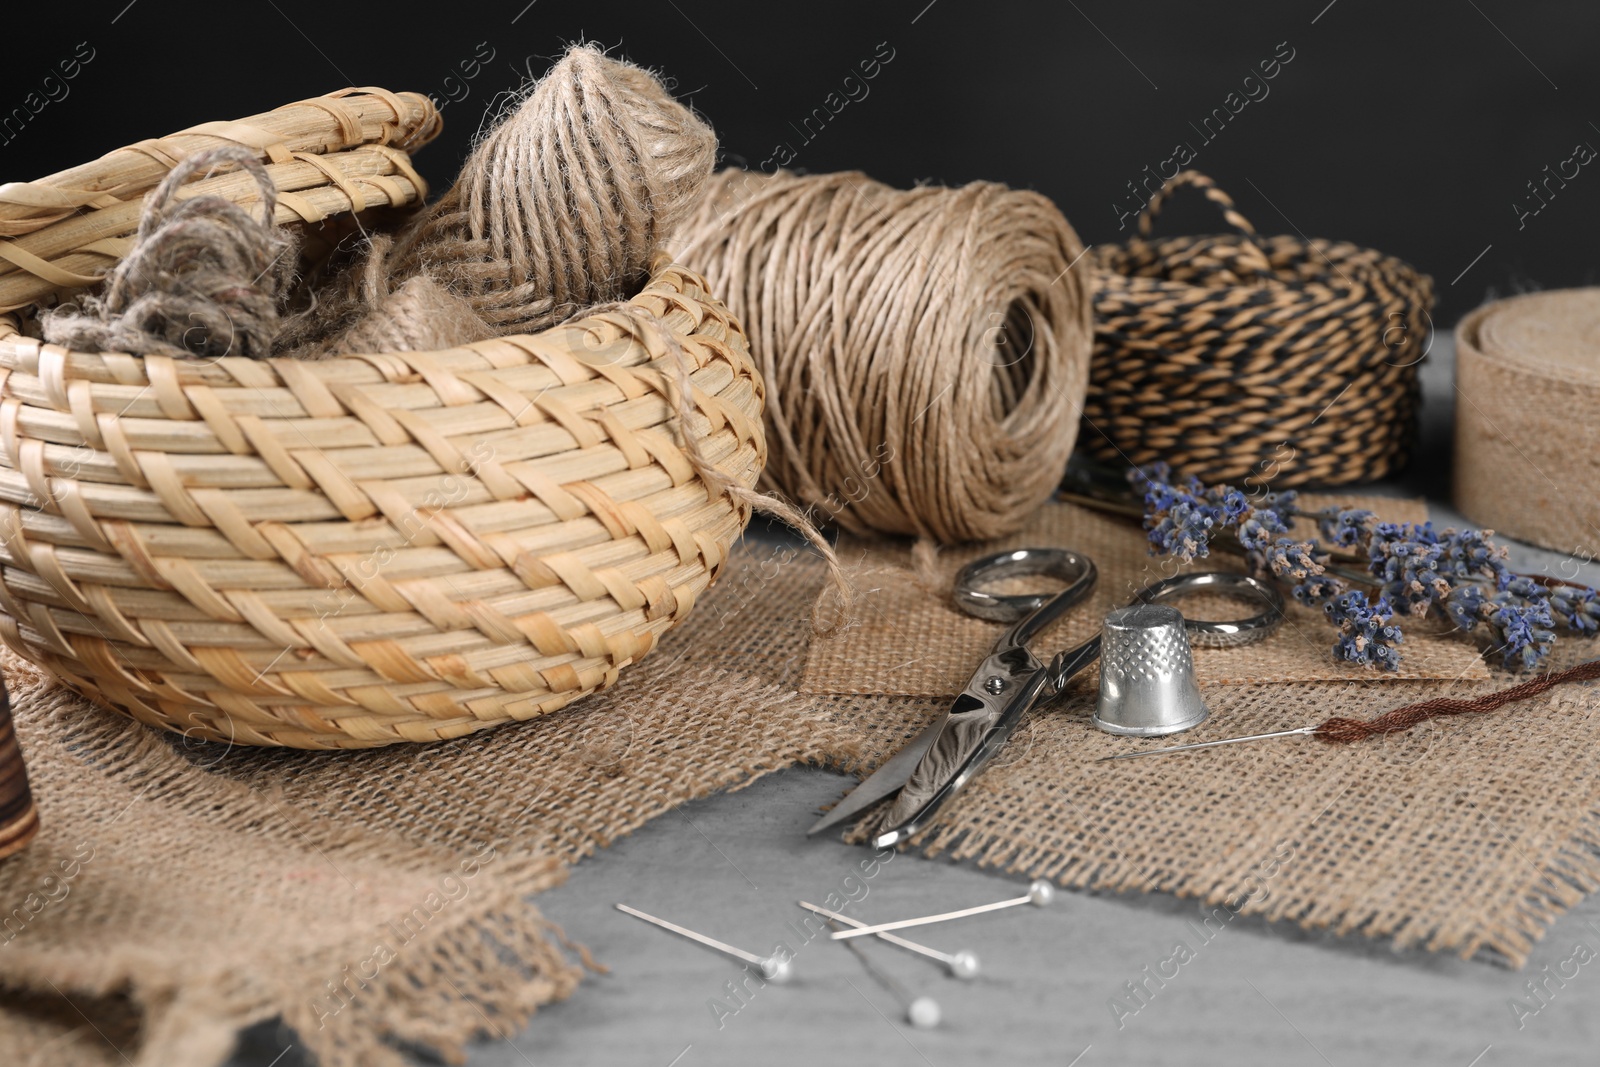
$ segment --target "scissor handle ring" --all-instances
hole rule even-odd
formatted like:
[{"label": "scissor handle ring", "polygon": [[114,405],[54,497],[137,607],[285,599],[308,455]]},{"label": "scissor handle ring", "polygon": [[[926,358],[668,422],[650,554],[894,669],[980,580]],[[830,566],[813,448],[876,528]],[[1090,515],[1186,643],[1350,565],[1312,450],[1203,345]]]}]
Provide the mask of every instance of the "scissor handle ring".
[{"label": "scissor handle ring", "polygon": [[1066,593],[1073,593],[1067,603],[1074,601],[1093,586],[1097,576],[1095,565],[1086,557],[1064,549],[1026,548],[996,553],[974,560],[959,571],[954,582],[953,601],[959,609],[973,616],[991,621],[1014,622],[1031,614],[1062,593],[1003,595],[986,593],[975,588],[979,584],[1001,578],[1035,575],[1050,576],[1069,583]]},{"label": "scissor handle ring", "polygon": [[1235,647],[1262,640],[1276,630],[1284,619],[1285,603],[1279,590],[1273,585],[1242,574],[1222,572],[1201,572],[1175,576],[1154,583],[1137,594],[1137,600],[1147,603],[1166,602],[1195,592],[1211,592],[1265,601],[1266,609],[1256,614],[1236,621],[1208,621],[1184,617],[1191,644],[1203,647]]}]

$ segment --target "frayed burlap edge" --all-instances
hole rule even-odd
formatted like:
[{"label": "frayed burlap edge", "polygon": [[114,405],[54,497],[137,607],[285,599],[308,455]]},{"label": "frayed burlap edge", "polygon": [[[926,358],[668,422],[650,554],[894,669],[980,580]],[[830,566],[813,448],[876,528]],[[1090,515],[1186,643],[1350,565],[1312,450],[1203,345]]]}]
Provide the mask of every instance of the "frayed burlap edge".
[{"label": "frayed burlap edge", "polygon": [[[526,854],[500,857],[467,906],[439,912],[371,980],[350,972],[349,963],[371,954],[374,940],[365,928],[298,958],[288,971],[236,960],[160,959],[146,948],[117,943],[108,929],[106,950],[95,958],[65,952],[29,931],[0,950],[0,987],[65,998],[123,997],[141,1015],[136,1052],[116,1051],[136,1067],[210,1067],[227,1059],[244,1027],[279,1016],[297,1031],[302,1045],[324,1067],[406,1067],[402,1047],[427,1048],[455,1063],[463,1059],[468,1042],[484,1036],[509,1036],[524,1027],[539,1006],[571,995],[583,973],[562,950],[571,947],[587,963],[588,955],[526,900],[566,879],[566,866],[553,856]],[[49,763],[63,752],[100,783],[118,783],[138,793],[111,821],[112,826],[132,811],[135,817],[121,826],[136,843],[143,797],[160,812],[202,812],[208,825],[237,834],[293,840],[334,866],[372,860],[419,870],[451,870],[448,855],[395,837],[337,825],[276,788],[254,789],[223,776],[198,773],[179,741],[88,704],[9,652],[0,653],[41,805],[50,814],[45,826],[91,836],[96,831],[74,823],[71,800],[58,794]]]}]

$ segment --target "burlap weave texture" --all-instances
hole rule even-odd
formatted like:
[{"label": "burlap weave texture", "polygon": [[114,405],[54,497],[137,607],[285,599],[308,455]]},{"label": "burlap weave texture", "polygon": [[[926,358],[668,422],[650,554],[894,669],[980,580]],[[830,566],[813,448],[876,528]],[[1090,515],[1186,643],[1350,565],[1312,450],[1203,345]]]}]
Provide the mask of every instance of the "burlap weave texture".
[{"label": "burlap weave texture", "polygon": [[[931,573],[917,570],[904,543],[841,538],[840,556],[853,563],[864,604],[851,630],[812,642],[801,690],[807,693],[846,693],[948,697],[959,693],[1002,627],[964,614],[951,606],[948,592],[956,570],[971,559],[996,550],[1035,546],[1067,548],[1089,557],[1099,570],[1099,581],[1090,596],[1036,643],[1041,657],[1074,646],[1096,633],[1106,612],[1128,602],[1137,590],[1169,574],[1211,570],[1239,570],[1244,561],[1219,550],[1186,566],[1150,557],[1143,532],[1130,522],[1062,503],[1044,508],[1016,535],[979,546],[968,546],[941,553]],[[1427,626],[1414,623],[1407,628],[1400,671],[1385,675],[1357,670],[1332,658],[1333,635],[1321,612],[1290,602],[1284,625],[1263,643],[1232,649],[1195,648],[1196,678],[1203,685],[1281,682],[1345,681],[1370,675],[1371,680],[1488,678],[1488,672],[1473,645],[1457,638],[1427,633]],[[1233,620],[1258,610],[1259,606],[1213,596],[1186,598],[1174,605],[1194,618]],[[1421,521],[1427,514],[1421,501],[1344,497],[1352,506],[1369,507],[1389,521]],[[1075,687],[1093,692],[1099,677],[1093,667],[1075,679]],[[1040,588],[1039,579],[1016,579],[1019,588]]]},{"label": "burlap weave texture", "polygon": [[[689,619],[613,690],[536,721],[436,745],[329,754],[191,746],[99,711],[5,663],[44,821],[40,840],[0,869],[0,902],[15,909],[87,841],[94,851],[61,893],[0,949],[0,1063],[124,1063],[61,997],[89,1012],[137,1067],[217,1064],[237,1027],[281,1012],[329,1067],[394,1062],[392,1042],[414,1040],[449,1049],[485,1025],[465,993],[509,1033],[539,1004],[583,989],[557,934],[524,898],[560,878],[565,867],[680,803],[798,763],[868,771],[940,710],[941,698],[804,694],[808,608],[822,585],[822,568],[805,555],[759,545],[741,549]],[[1165,759],[1091,764],[1128,743],[1089,726],[1090,688],[1029,719],[997,761],[951,805],[921,847],[1072,887],[1181,894],[1302,925],[1521,963],[1546,926],[1600,882],[1598,690],[1575,685],[1492,716],[1454,720],[1350,749],[1302,738]],[[1475,692],[1507,681],[1375,682],[1356,671],[1339,681],[1206,686],[1214,717],[1189,739],[1312,723],[1332,714],[1366,716],[1429,694]],[[372,959],[375,945],[449,876],[465,886],[336,1013],[327,991]],[[495,857],[467,880],[459,866],[489,844]],[[1594,654],[1584,643],[1567,642],[1567,660]],[[485,935],[513,949],[507,958],[486,948]]]}]

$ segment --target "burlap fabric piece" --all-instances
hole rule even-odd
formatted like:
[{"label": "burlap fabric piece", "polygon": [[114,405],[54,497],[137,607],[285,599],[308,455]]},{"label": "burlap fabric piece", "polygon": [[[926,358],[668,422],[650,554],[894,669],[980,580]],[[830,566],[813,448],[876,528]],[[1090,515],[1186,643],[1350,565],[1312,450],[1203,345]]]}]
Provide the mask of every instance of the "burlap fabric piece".
[{"label": "burlap fabric piece", "polygon": [[[1188,566],[1150,557],[1144,533],[1136,524],[1065,503],[1041,509],[1018,534],[987,544],[943,551],[931,568],[915,564],[905,542],[842,538],[839,555],[853,564],[864,605],[850,631],[812,641],[801,689],[808,694],[843,693],[946,697],[958,694],[999,633],[999,625],[967,616],[950,605],[949,590],[955,572],[967,561],[992,551],[1027,546],[1066,547],[1090,557],[1099,570],[1095,591],[1060,624],[1037,640],[1036,650],[1042,654],[1068,649],[1096,633],[1107,611],[1129,602],[1134,593],[1158,578],[1187,571],[1239,569],[1243,560],[1219,551]],[[1278,682],[1344,681],[1365,675],[1332,658],[1333,636],[1322,613],[1291,602],[1283,628],[1262,643],[1233,649],[1195,648],[1196,680],[1205,685]],[[1488,678],[1488,672],[1473,646],[1456,638],[1428,634],[1423,624],[1408,627],[1399,672],[1371,675],[1376,680]],[[1174,604],[1191,617],[1221,620],[1242,618],[1260,608],[1221,597],[1192,597]],[[1427,515],[1423,502],[1385,498],[1340,497],[1347,505],[1372,509],[1389,521],[1423,521]],[[1093,692],[1099,680],[1093,667],[1076,677],[1073,686]],[[1043,588],[1039,579],[1017,579],[1019,588]],[[1307,494],[1306,504],[1319,508],[1320,500]],[[1313,537],[1314,529],[1295,531]]]},{"label": "burlap fabric piece", "polygon": [[[865,772],[895,750],[941,708],[940,699],[801,695],[809,606],[822,586],[822,568],[805,555],[762,547],[740,550],[688,620],[614,689],[540,720],[437,745],[323,753],[186,746],[38,684],[12,659],[5,666],[45,825],[38,842],[0,869],[0,902],[15,910],[86,841],[94,855],[0,950],[0,1063],[215,1065],[237,1026],[281,1012],[300,1028],[301,1043],[331,1066],[397,1063],[390,1042],[409,1039],[448,1050],[490,1020],[501,1033],[521,1025],[536,1005],[571,992],[579,971],[556,955],[558,935],[522,897],[560,878],[561,868],[683,802],[800,762]],[[1219,903],[1249,894],[1240,911],[1518,963],[1553,918],[1599,884],[1600,759],[1593,689],[1573,686],[1505,712],[1345,750],[1301,738],[1174,761],[1087,765],[1118,743],[1089,727],[1084,696],[1028,721],[1000,759],[954,803],[921,846],[1070,886],[1171,892]],[[1367,715],[1422,695],[1482,690],[1490,683],[1349,682],[1210,687],[1206,695],[1226,729],[1303,724],[1334,714]],[[450,875],[468,885],[361,987],[378,943]],[[458,866],[489,844],[496,857],[468,881]],[[81,1009],[119,1046],[121,1054],[84,1026]],[[509,961],[482,940],[484,934],[513,948]],[[1192,737],[1221,736],[1210,722]]]}]

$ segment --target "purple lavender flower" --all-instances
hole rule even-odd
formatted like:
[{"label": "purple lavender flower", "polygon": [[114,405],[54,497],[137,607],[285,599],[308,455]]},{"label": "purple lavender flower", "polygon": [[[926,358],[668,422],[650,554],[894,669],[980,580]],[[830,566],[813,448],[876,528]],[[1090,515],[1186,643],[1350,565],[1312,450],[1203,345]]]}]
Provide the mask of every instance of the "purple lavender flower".
[{"label": "purple lavender flower", "polygon": [[1249,498],[1239,490],[1224,486],[1208,490],[1205,495],[1207,499],[1218,506],[1223,521],[1229,525],[1235,525],[1243,519],[1251,509]]},{"label": "purple lavender flower", "polygon": [[1438,572],[1446,550],[1430,523],[1416,524],[1379,523],[1372,529],[1368,545],[1369,571],[1381,581],[1381,593],[1412,615],[1422,615],[1448,595],[1451,585]]},{"label": "purple lavender flower", "polygon": [[1266,567],[1277,577],[1291,579],[1297,582],[1303,582],[1323,573],[1325,569],[1323,563],[1315,557],[1315,544],[1311,542],[1298,542],[1288,537],[1279,537],[1265,555]]},{"label": "purple lavender flower", "polygon": [[1310,607],[1322,605],[1345,590],[1345,585],[1336,579],[1320,575],[1301,582],[1293,587],[1292,594],[1298,601]]},{"label": "purple lavender flower", "polygon": [[1552,613],[1562,626],[1581,635],[1591,635],[1600,630],[1600,596],[1594,589],[1566,586],[1558,586],[1550,590],[1548,603]]},{"label": "purple lavender flower", "polygon": [[1261,553],[1271,545],[1274,539],[1288,533],[1288,528],[1276,511],[1268,508],[1252,508],[1237,526],[1237,535],[1241,544],[1248,553]]},{"label": "purple lavender flower", "polygon": [[1353,590],[1325,604],[1326,615],[1339,629],[1340,635],[1334,647],[1334,657],[1353,663],[1392,671],[1398,668],[1399,654],[1395,646],[1403,641],[1403,634],[1393,623],[1393,612],[1386,598],[1380,596],[1375,603],[1369,604],[1365,594]]},{"label": "purple lavender flower", "polygon": [[1493,607],[1486,620],[1494,633],[1504,662],[1508,667],[1530,670],[1538,666],[1548,654],[1555,635],[1553,631],[1554,622],[1545,590],[1527,578],[1517,577],[1510,582],[1507,589],[1496,594],[1491,603]]},{"label": "purple lavender flower", "polygon": [[1463,631],[1471,631],[1487,617],[1486,607],[1488,601],[1480,584],[1471,583],[1457,586],[1452,589],[1443,603],[1446,613],[1457,628]]},{"label": "purple lavender flower", "polygon": [[1443,532],[1442,572],[1454,578],[1491,577],[1494,581],[1497,589],[1504,589],[1514,576],[1505,563],[1508,550],[1489,541],[1492,531],[1448,528]]},{"label": "purple lavender flower", "polygon": [[[1485,624],[1504,663],[1511,667],[1534,668],[1548,655],[1556,626],[1580,634],[1600,633],[1600,594],[1583,587],[1556,586],[1554,591],[1508,569],[1506,550],[1490,541],[1492,531],[1375,522],[1371,511],[1332,507],[1313,513],[1301,512],[1294,491],[1248,495],[1228,486],[1207,487],[1196,478],[1175,479],[1168,465],[1157,463],[1128,475],[1145,500],[1145,523],[1153,549],[1187,561],[1208,555],[1210,538],[1229,531],[1237,538],[1254,572],[1271,575],[1292,587],[1293,595],[1304,604],[1322,606],[1341,632],[1334,653],[1343,660],[1395,670],[1401,634],[1394,620],[1397,610],[1412,615],[1440,613],[1465,632]],[[1325,543],[1363,553],[1378,597],[1369,605],[1365,593],[1349,592],[1347,582],[1324,573],[1330,557],[1318,541],[1296,541],[1288,531],[1294,517],[1315,517]]]},{"label": "purple lavender flower", "polygon": [[1318,524],[1324,538],[1341,547],[1357,547],[1375,515],[1370,511],[1359,509],[1345,509],[1330,508],[1318,513]]},{"label": "purple lavender flower", "polygon": [[1143,490],[1146,514],[1145,525],[1153,552],[1171,554],[1186,562],[1209,555],[1209,539],[1215,529],[1219,532],[1224,519],[1224,507],[1206,500],[1204,486],[1196,479],[1190,478],[1182,486],[1169,483],[1170,469],[1164,464],[1154,464],[1143,470],[1136,468],[1129,477],[1133,484]]}]

